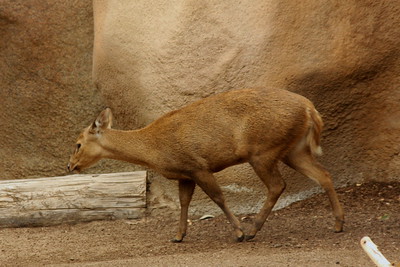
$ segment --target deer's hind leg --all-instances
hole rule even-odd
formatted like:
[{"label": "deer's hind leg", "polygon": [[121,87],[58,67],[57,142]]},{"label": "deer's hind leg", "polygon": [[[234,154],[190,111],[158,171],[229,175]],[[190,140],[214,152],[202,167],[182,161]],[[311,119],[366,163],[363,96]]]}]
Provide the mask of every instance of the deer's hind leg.
[{"label": "deer's hind leg", "polygon": [[246,234],[246,240],[253,239],[257,233],[262,227],[277,201],[284,190],[286,185],[278,169],[277,165],[277,161],[272,161],[259,159],[255,159],[250,162],[251,165],[264,184],[265,184],[268,190],[268,195],[266,200],[263,206],[255,218],[253,226],[248,236]]},{"label": "deer's hind leg", "polygon": [[325,191],[329,198],[330,202],[335,218],[335,223],[334,228],[335,232],[343,232],[344,217],[344,213],[335,190],[333,184],[331,177],[328,171],[318,162],[307,148],[305,148],[297,151],[293,151],[286,156],[284,160],[286,164],[304,175],[320,184]]},{"label": "deer's hind leg", "polygon": [[190,180],[179,180],[179,197],[181,208],[181,212],[179,226],[178,231],[175,237],[170,241],[176,243],[177,243],[181,242],[186,235],[187,228],[188,210],[194,191],[196,185],[194,181]]}]

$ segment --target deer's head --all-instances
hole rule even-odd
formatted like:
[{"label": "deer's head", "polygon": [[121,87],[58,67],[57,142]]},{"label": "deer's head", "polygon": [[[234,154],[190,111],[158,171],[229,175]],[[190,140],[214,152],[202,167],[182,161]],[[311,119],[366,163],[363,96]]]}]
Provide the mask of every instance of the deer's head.
[{"label": "deer's head", "polygon": [[98,162],[100,159],[104,157],[104,150],[102,146],[102,137],[103,133],[106,129],[110,129],[112,125],[112,114],[110,109],[106,107],[106,109],[102,111],[95,121],[88,127],[84,129],[77,139],[74,151],[67,166],[67,170],[71,172],[75,170],[79,172],[79,171],[83,169],[91,166]]}]

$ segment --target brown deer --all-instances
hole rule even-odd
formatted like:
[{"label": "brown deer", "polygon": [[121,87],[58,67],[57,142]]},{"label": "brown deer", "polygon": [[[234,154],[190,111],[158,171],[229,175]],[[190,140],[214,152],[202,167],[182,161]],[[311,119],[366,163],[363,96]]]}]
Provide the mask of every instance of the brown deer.
[{"label": "brown deer", "polygon": [[[311,102],[302,96],[285,90],[268,89],[244,89],[217,94],[168,113],[144,128],[137,130],[125,131],[112,129],[112,114],[109,108],[105,109],[91,125],[82,131],[77,141],[75,152],[71,157],[68,166],[69,171],[80,170],[94,164],[102,158],[107,158],[126,161],[153,169],[167,178],[179,180],[179,195],[181,210],[179,227],[173,242],[181,242],[185,236],[187,228],[188,209],[196,184],[221,208],[234,228],[237,241],[252,239],[261,228],[285,188],[285,183],[278,169],[278,162],[281,161],[297,171],[319,183],[326,191],[336,219],[334,228],[337,233],[343,230],[344,215],[329,173],[316,161],[315,156],[321,153],[320,140],[323,123],[319,114]],[[213,174],[230,166],[248,162],[268,189],[268,196],[262,208],[256,216],[249,234],[245,236],[240,223],[227,206],[222,192]]]}]

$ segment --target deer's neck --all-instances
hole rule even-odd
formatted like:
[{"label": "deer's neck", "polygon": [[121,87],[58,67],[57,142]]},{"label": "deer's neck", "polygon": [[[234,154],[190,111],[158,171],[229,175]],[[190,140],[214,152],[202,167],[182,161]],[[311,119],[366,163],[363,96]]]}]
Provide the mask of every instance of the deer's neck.
[{"label": "deer's neck", "polygon": [[142,130],[138,130],[126,131],[110,129],[104,132],[103,135],[102,145],[106,152],[105,157],[113,159],[120,160],[149,167],[151,167],[151,159],[155,157],[156,150],[153,149],[152,142],[151,138],[147,138],[142,132]]}]

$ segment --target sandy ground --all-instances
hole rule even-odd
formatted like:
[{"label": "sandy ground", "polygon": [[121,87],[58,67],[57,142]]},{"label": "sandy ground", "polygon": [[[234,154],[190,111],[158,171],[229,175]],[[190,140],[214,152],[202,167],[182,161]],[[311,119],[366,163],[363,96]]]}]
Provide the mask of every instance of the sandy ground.
[{"label": "sandy ground", "polygon": [[[358,244],[361,238],[367,234],[377,244],[384,255],[392,262],[400,263],[400,183],[371,183],[346,187],[338,190],[340,198],[344,205],[346,216],[345,233],[333,233],[333,219],[327,198],[323,193],[310,199],[296,203],[284,209],[273,212],[261,231],[253,241],[240,243],[234,241],[232,230],[225,217],[221,216],[206,220],[191,219],[188,235],[183,243],[177,244],[170,243],[169,239],[174,236],[177,224],[177,218],[165,217],[151,217],[140,220],[128,221],[106,221],[38,228],[0,229],[0,266],[221,266],[375,266]],[[249,227],[251,216],[241,215],[245,229]]]}]

